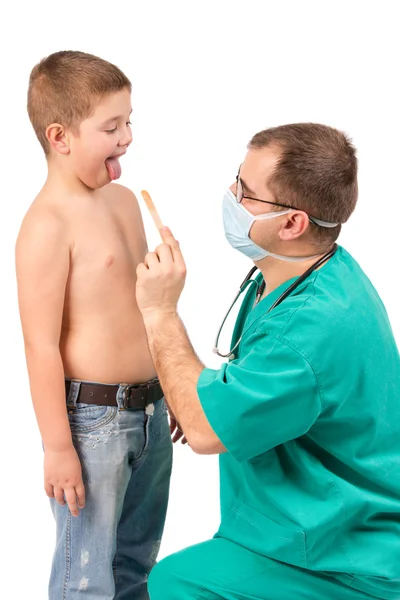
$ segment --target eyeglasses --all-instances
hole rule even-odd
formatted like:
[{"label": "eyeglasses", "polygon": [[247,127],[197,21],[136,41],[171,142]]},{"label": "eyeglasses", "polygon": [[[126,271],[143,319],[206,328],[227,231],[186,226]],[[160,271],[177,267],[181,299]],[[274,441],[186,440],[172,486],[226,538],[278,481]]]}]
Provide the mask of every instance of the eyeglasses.
[{"label": "eyeglasses", "polygon": [[[298,210],[302,212],[307,212],[291,205],[286,205],[276,202],[268,201],[250,196],[245,195],[243,188],[243,183],[240,177],[240,166],[238,173],[236,177],[236,199],[239,204],[241,203],[243,199],[248,199],[272,205],[274,205],[293,210]],[[306,213],[310,221],[314,224],[318,226],[327,227],[335,227],[339,224],[329,223],[315,218],[311,216]]]}]

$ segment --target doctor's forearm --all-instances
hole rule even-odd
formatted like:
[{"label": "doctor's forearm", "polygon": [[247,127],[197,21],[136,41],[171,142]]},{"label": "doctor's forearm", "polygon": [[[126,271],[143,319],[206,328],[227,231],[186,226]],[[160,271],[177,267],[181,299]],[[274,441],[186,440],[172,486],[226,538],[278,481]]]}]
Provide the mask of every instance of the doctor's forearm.
[{"label": "doctor's forearm", "polygon": [[176,313],[165,315],[145,317],[144,321],[150,350],[156,370],[168,404],[180,425],[190,445],[194,451],[202,453],[213,453],[213,448],[219,441],[209,424],[202,408],[197,391],[197,383],[204,366],[195,353],[180,317]]}]

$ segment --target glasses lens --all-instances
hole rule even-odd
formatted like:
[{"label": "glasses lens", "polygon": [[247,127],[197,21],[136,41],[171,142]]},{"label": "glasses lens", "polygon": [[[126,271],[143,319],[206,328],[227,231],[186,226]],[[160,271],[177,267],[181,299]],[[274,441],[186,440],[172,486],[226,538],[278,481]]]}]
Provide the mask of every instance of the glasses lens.
[{"label": "glasses lens", "polygon": [[237,178],[236,195],[236,199],[238,203],[241,203],[243,196],[243,190],[240,178],[238,176]]}]

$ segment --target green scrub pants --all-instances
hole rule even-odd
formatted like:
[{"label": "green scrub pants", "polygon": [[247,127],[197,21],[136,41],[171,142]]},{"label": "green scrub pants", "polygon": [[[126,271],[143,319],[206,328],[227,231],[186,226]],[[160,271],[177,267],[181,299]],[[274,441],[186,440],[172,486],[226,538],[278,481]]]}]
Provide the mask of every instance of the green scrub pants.
[{"label": "green scrub pants", "polygon": [[175,553],[160,561],[153,569],[149,578],[148,587],[151,600],[336,600],[364,600],[376,598],[347,586],[333,578],[316,572],[304,570],[275,561],[254,553],[226,539],[216,538]]}]

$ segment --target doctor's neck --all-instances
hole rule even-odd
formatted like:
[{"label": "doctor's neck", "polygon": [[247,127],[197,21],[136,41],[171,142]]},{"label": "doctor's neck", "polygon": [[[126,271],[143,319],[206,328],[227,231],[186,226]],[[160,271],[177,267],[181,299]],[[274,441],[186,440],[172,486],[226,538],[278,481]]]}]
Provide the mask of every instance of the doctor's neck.
[{"label": "doctor's neck", "polygon": [[279,259],[272,256],[268,256],[259,261],[256,261],[255,264],[262,274],[266,284],[265,291],[262,297],[263,298],[287,281],[295,277],[299,277],[323,256],[328,250],[328,249],[318,254],[315,250],[308,253],[303,260],[294,262],[292,261]]}]

